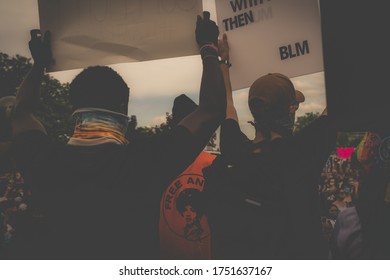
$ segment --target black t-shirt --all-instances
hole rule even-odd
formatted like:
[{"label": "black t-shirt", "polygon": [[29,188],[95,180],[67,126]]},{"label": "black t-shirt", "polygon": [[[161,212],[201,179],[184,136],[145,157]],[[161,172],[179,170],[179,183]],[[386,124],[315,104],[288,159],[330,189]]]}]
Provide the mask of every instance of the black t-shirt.
[{"label": "black t-shirt", "polygon": [[[272,258],[279,259],[322,259],[328,257],[324,241],[321,236],[321,229],[317,188],[319,178],[323,167],[336,142],[336,132],[331,130],[327,117],[320,117],[301,132],[291,137],[276,139],[261,146],[261,152],[257,154],[252,152],[256,147],[240,130],[238,123],[230,118],[221,125],[221,153],[230,168],[234,168],[239,175],[237,182],[233,182],[243,195],[242,199],[247,201],[246,206],[237,202],[233,194],[230,202],[221,200],[220,207],[224,203],[229,210],[225,212],[214,209],[221,216],[214,219],[219,222],[226,217],[226,223],[231,223],[231,229],[223,228],[219,233],[220,237],[213,233],[213,225],[211,224],[214,240],[214,249],[222,252],[215,252],[216,258],[239,259],[243,258],[252,259]],[[226,182],[226,186],[220,186],[222,198],[224,190],[232,182]],[[229,239],[227,231],[232,232],[234,228],[236,236],[232,234]],[[219,172],[211,167],[210,172]],[[262,207],[256,207],[257,202]],[[238,215],[239,210],[244,214]],[[221,238],[221,244],[217,238]]]},{"label": "black t-shirt", "polygon": [[32,186],[33,204],[35,218],[32,223],[28,232],[24,232],[9,258],[39,259],[158,259],[158,234],[159,202],[164,188],[192,162],[203,148],[203,143],[183,127],[179,126],[168,133],[131,143],[126,146],[111,144],[92,146],[81,146],[61,145],[51,142],[47,136],[37,131],[26,132],[14,139],[14,148],[17,164],[22,171],[26,181]]}]

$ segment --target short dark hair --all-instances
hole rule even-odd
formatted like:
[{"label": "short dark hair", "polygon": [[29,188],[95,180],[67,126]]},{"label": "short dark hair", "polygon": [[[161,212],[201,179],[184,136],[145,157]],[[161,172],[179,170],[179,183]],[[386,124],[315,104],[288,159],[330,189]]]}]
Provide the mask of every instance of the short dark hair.
[{"label": "short dark hair", "polygon": [[177,210],[182,216],[186,209],[186,206],[189,205],[194,209],[197,214],[197,217],[200,218],[203,214],[203,207],[204,203],[202,195],[198,190],[190,188],[188,188],[181,192],[178,197],[176,201],[176,208]]},{"label": "short dark hair", "polygon": [[70,85],[70,101],[74,109],[90,107],[100,108],[123,113],[123,112],[127,113],[127,108],[129,97],[129,88],[121,76],[111,68],[107,66],[90,66],[79,73],[73,80]]}]

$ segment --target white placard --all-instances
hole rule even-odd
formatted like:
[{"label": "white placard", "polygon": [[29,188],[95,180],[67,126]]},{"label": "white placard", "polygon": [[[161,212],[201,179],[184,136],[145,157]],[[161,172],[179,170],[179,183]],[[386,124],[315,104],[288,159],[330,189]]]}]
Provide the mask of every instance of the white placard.
[{"label": "white placard", "polygon": [[42,31],[50,30],[52,34],[52,47],[55,64],[49,71],[56,71],[82,68],[92,65],[104,65],[117,63],[142,61],[183,56],[198,54],[194,33],[196,21],[196,16],[202,14],[202,0],[38,0],[40,21],[40,27]]},{"label": "white placard", "polygon": [[233,90],[248,88],[259,76],[272,72],[279,72],[291,77],[295,77],[312,73],[323,71],[323,64],[320,15],[317,0],[216,0],[216,11],[220,33],[226,33],[228,37],[232,67],[230,73]]}]

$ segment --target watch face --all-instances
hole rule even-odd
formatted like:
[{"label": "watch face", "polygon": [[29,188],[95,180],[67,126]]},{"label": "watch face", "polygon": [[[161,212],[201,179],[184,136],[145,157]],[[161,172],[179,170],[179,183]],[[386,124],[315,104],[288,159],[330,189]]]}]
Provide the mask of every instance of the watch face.
[{"label": "watch face", "polygon": [[220,62],[228,66],[229,67],[233,66],[232,65],[229,61],[230,60],[221,60]]}]

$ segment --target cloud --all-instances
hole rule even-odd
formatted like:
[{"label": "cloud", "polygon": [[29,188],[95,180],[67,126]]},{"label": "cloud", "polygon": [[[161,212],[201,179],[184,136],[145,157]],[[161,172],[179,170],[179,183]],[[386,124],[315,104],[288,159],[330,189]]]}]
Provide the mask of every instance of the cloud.
[{"label": "cloud", "polygon": [[326,107],[322,104],[318,103],[311,103],[307,104],[301,104],[296,114],[298,116],[300,116],[310,112],[319,112],[321,113],[325,108]]},{"label": "cloud", "polygon": [[151,120],[150,125],[150,126],[154,126],[159,125],[166,122],[166,115],[162,115],[160,116],[155,117]]},{"label": "cloud", "polygon": [[306,98],[317,98],[325,95],[325,91],[324,72],[317,72],[319,73],[315,73],[299,77],[293,78],[291,79],[296,89],[302,91]]}]

